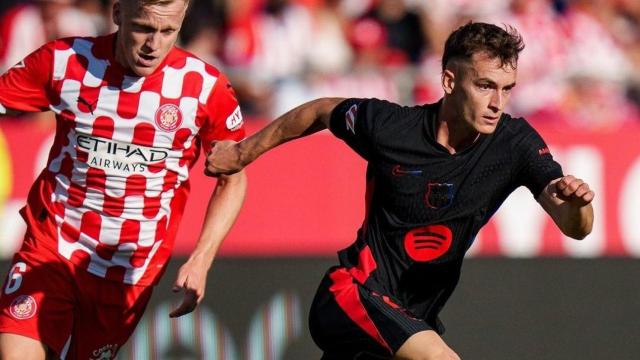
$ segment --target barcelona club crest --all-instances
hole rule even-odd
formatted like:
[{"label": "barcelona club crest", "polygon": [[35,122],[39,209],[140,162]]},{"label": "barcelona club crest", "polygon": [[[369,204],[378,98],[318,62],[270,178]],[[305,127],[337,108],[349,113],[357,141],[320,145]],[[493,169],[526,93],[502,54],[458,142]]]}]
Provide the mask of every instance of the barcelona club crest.
[{"label": "barcelona club crest", "polygon": [[439,209],[446,208],[450,206],[453,200],[454,188],[453,184],[445,183],[428,183],[425,197],[425,201],[427,206],[432,209]]},{"label": "barcelona club crest", "polygon": [[171,104],[165,104],[159,108],[156,112],[155,117],[155,122],[158,127],[163,130],[168,132],[172,132],[179,128],[182,123],[182,114],[178,106]]}]

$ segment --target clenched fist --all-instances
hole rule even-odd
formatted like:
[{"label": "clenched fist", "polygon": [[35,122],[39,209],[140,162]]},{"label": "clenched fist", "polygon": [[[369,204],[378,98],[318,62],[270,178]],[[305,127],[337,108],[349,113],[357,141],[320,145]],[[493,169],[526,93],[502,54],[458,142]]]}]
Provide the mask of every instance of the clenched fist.
[{"label": "clenched fist", "polygon": [[205,174],[208,176],[230,175],[238,172],[243,169],[244,165],[241,161],[241,155],[238,142],[230,140],[225,140],[221,141],[216,141],[212,142],[212,147],[207,156],[205,166]]}]

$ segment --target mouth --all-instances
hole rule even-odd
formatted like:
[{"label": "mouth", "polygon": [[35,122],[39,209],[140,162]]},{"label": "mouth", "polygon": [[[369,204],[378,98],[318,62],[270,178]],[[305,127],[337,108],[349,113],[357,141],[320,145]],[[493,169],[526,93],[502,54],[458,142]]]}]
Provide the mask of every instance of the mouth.
[{"label": "mouth", "polygon": [[492,124],[493,124],[497,123],[499,119],[499,116],[483,116],[483,119],[487,120],[485,121]]},{"label": "mouth", "polygon": [[153,65],[156,59],[156,57],[140,53],[138,55],[138,64],[145,67],[149,67]]}]

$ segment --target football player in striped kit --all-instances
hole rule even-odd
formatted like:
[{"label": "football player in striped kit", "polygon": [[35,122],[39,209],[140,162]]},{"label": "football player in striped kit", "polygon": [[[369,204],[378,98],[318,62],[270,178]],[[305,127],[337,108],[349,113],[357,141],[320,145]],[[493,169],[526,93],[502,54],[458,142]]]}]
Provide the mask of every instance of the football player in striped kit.
[{"label": "football player in striped kit", "polygon": [[[241,140],[244,136],[242,115],[232,87],[224,74],[195,56],[176,47],[175,43],[190,0],[121,0],[113,4],[113,20],[119,28],[115,34],[92,38],[65,38],[45,44],[0,77],[0,113],[54,111],[56,119],[56,134],[46,167],[36,180],[21,213],[27,224],[25,239],[13,262],[0,296],[0,359],[80,359],[113,358],[134,330],[169,259],[189,190],[189,170],[214,140]],[[243,172],[220,178],[213,189],[196,248],[177,274],[173,291],[184,292],[183,301],[169,316],[176,317],[193,311],[204,295],[207,274],[217,250],[236,218],[245,195],[246,179]]]}]

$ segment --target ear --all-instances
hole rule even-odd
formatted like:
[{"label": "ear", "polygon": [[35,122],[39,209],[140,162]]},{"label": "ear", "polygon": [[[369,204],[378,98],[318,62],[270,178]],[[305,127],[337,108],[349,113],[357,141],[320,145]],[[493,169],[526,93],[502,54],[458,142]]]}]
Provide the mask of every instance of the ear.
[{"label": "ear", "polygon": [[122,11],[120,1],[115,1],[113,5],[112,14],[112,19],[114,24],[118,26],[121,26],[121,21]]},{"label": "ear", "polygon": [[455,77],[454,73],[450,70],[449,69],[445,69],[442,74],[441,78],[442,84],[443,89],[447,95],[451,95],[455,86]]}]

